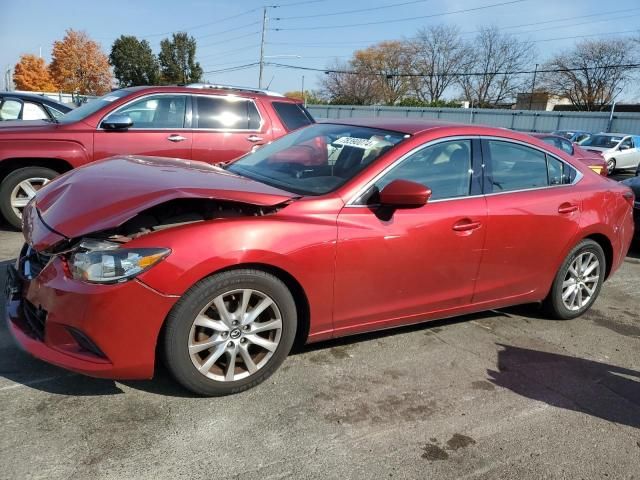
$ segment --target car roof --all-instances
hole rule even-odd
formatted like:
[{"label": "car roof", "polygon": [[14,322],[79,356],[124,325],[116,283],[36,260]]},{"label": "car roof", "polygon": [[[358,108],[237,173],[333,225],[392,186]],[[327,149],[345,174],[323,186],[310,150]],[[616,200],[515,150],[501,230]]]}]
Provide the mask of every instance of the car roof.
[{"label": "car roof", "polygon": [[394,131],[413,135],[425,131],[437,128],[448,127],[474,127],[478,125],[468,125],[459,123],[418,119],[396,118],[363,117],[361,118],[327,119],[322,119],[320,123],[330,123],[368,127]]},{"label": "car roof", "polygon": [[256,88],[227,85],[201,84],[191,84],[187,85],[146,86],[128,87],[121,89],[128,92],[138,92],[142,91],[150,93],[160,93],[164,92],[179,93],[187,93],[191,94],[198,93],[226,95],[233,95],[243,97],[255,98],[257,97],[268,98],[274,101],[278,101],[294,103],[303,103],[298,99],[293,99],[272,91]]}]

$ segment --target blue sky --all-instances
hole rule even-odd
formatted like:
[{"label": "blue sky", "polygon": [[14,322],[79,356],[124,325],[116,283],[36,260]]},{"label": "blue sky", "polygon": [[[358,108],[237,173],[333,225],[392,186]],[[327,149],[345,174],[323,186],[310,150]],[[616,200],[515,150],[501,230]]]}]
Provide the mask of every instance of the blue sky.
[{"label": "blue sky", "polygon": [[[485,25],[497,25],[504,31],[535,42],[540,62],[550,54],[572,46],[576,40],[568,37],[603,35],[608,38],[620,36],[626,31],[640,28],[640,3],[635,0],[529,0],[467,12],[454,12],[501,3],[509,0],[350,0],[321,0],[304,2],[300,0],[272,0],[268,4],[282,6],[268,9],[270,19],[267,33],[266,56],[276,56],[267,60],[294,65],[323,68],[337,60],[347,60],[354,50],[377,41],[410,37],[422,26],[441,23],[456,24],[467,38],[472,38],[474,31]],[[132,34],[148,40],[156,52],[167,32],[185,30],[198,39],[198,59],[207,72],[249,64],[258,61],[263,1],[191,0],[112,0],[108,2],[59,0],[55,2],[34,0],[3,0],[0,18],[0,67],[3,73],[16,62],[22,53],[38,54],[41,47],[43,57],[49,62],[52,41],[62,38],[66,28],[84,30],[108,52],[113,41],[121,34]],[[321,74],[267,67],[264,78],[272,89],[280,91],[299,89],[304,75],[307,88],[316,88]],[[258,67],[232,72],[207,73],[206,79],[213,82],[257,86]],[[628,89],[627,100],[640,100],[638,89]],[[372,23],[368,25],[342,27],[357,23]],[[406,3],[389,8],[377,8],[400,3]],[[342,12],[361,9],[369,10],[350,13]]]}]

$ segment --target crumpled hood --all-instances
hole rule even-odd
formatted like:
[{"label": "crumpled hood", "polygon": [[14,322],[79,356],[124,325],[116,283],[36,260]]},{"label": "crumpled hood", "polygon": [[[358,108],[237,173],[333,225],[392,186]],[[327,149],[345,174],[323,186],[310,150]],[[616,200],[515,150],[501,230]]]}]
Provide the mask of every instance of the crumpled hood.
[{"label": "crumpled hood", "polygon": [[75,238],[94,232],[117,227],[143,210],[167,201],[180,198],[207,198],[239,202],[261,206],[273,206],[291,199],[294,194],[236,175],[206,163],[156,157],[126,156],[107,159],[73,170],[51,182],[36,194],[36,205],[40,216],[49,228],[69,238]]}]

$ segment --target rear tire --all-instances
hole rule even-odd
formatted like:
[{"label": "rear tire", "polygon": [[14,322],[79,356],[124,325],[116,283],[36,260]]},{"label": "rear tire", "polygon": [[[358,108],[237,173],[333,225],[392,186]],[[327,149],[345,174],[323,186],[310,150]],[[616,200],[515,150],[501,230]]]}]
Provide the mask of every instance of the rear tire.
[{"label": "rear tire", "polygon": [[597,242],[586,238],[573,248],[569,253],[556,275],[551,290],[543,303],[543,309],[550,317],[558,319],[570,319],[578,317],[587,311],[592,305],[600,293],[606,270],[606,261],[603,249]]},{"label": "rear tire", "polygon": [[0,184],[0,211],[9,224],[17,229],[21,229],[22,221],[22,211],[28,202],[39,188],[60,174],[57,172],[48,168],[31,166],[18,169],[8,174]]},{"label": "rear tire", "polygon": [[176,304],[167,317],[163,341],[164,359],[168,369],[174,378],[187,389],[199,395],[208,396],[222,396],[241,392],[257,385],[269,377],[280,366],[291,350],[297,329],[297,311],[293,296],[283,282],[273,275],[259,270],[243,269],[215,274],[195,284]]}]

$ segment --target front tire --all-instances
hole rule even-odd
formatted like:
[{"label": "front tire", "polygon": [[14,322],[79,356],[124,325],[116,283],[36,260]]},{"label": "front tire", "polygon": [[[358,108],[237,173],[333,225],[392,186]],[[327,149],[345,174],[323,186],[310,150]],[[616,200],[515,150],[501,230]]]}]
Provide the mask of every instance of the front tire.
[{"label": "front tire", "polygon": [[615,172],[616,164],[616,160],[615,158],[611,158],[607,160],[607,166],[608,174],[613,174],[614,170]]},{"label": "front tire", "polygon": [[580,316],[590,308],[600,293],[606,270],[606,261],[603,249],[597,242],[586,238],[573,248],[563,263],[555,278],[550,292],[543,304],[546,313],[555,319],[571,319]]},{"label": "front tire", "polygon": [[21,229],[22,219],[22,211],[28,202],[40,188],[58,175],[58,172],[44,167],[25,167],[16,170],[7,175],[0,185],[0,211],[9,224],[17,229]]},{"label": "front tire", "polygon": [[237,393],[253,387],[267,379],[282,363],[290,351],[296,334],[297,324],[296,304],[291,293],[283,282],[273,275],[259,270],[243,269],[216,274],[197,283],[178,301],[167,317],[164,338],[164,357],[167,367],[175,379],[190,391],[203,396],[219,396]]}]

